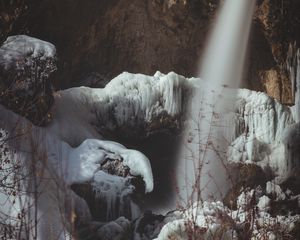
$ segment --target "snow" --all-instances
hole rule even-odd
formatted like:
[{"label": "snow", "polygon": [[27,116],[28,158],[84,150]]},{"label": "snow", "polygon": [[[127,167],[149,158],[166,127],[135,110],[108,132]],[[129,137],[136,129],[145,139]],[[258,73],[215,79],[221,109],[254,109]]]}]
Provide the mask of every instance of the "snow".
[{"label": "snow", "polygon": [[[95,139],[87,139],[81,143],[78,147],[72,147],[67,143],[63,141],[50,130],[46,128],[41,128],[34,126],[27,120],[0,106],[1,117],[1,128],[6,130],[13,141],[8,141],[9,148],[16,151],[21,163],[25,168],[25,175],[32,165],[28,163],[36,164],[36,170],[42,173],[38,180],[40,182],[38,188],[39,193],[38,204],[38,214],[40,221],[38,226],[40,234],[46,239],[57,237],[62,231],[66,232],[63,222],[56,220],[60,218],[62,208],[65,212],[65,217],[72,213],[72,208],[80,208],[76,210],[81,213],[78,220],[87,221],[79,218],[81,217],[87,220],[89,215],[86,203],[78,198],[78,196],[72,196],[73,194],[69,187],[72,183],[83,183],[92,180],[94,188],[98,187],[96,183],[103,184],[108,184],[111,188],[105,195],[107,201],[112,200],[112,194],[116,198],[130,193],[127,191],[132,191],[123,178],[113,176],[109,176],[100,171],[100,164],[104,162],[107,158],[120,159],[129,167],[132,175],[140,176],[144,179],[146,192],[153,191],[153,177],[150,163],[147,157],[135,150],[126,149],[123,145],[115,142]],[[12,217],[19,213],[22,206],[17,207],[18,202],[15,206],[16,210],[8,213]],[[32,163],[32,148],[34,151],[36,162]],[[70,202],[69,208],[65,208],[64,201]],[[9,195],[3,195],[0,199],[6,199]],[[127,186],[123,191],[118,192],[123,186]],[[15,139],[14,134],[21,134]],[[137,209],[132,209],[135,214]],[[74,201],[75,205],[70,204]],[[52,236],[49,231],[53,232]],[[136,207],[132,204],[132,208]]]},{"label": "snow", "polygon": [[[161,114],[166,114],[171,117],[175,117],[186,111],[186,104],[188,100],[184,94],[192,94],[195,89],[203,87],[201,79],[192,78],[188,79],[174,73],[164,74],[158,72],[153,76],[149,76],[124,72],[112,80],[103,88],[93,89],[84,87],[74,88],[58,92],[55,97],[55,102],[52,112],[55,117],[52,122],[47,128],[57,135],[71,146],[78,146],[86,139],[92,138],[101,139],[103,132],[113,132],[117,130],[130,137],[135,136],[140,136],[150,123]],[[237,100],[234,111],[227,114],[223,120],[234,129],[233,133],[228,134],[228,141],[233,141],[228,152],[228,158],[234,161],[264,162],[264,166],[269,165],[278,166],[279,157],[271,155],[276,144],[281,145],[281,137],[287,126],[293,124],[294,120],[291,108],[284,106],[264,93],[242,89],[238,91]],[[150,176],[144,179],[151,190]],[[130,166],[132,175],[136,175],[134,167],[135,163]],[[150,168],[146,165],[138,167],[139,171]],[[128,162],[126,156],[125,150],[124,155],[124,163]],[[81,126],[81,130],[77,131],[77,126]],[[232,91],[225,87],[224,91]],[[136,154],[132,150],[129,154]],[[281,155],[286,154],[281,151]],[[144,163],[148,161],[138,161]],[[145,172],[140,174],[145,176]]]},{"label": "snow", "polygon": [[135,176],[142,176],[146,186],[146,192],[151,192],[153,189],[153,179],[150,162],[149,161],[141,152],[133,150],[123,150],[121,154],[123,158],[123,163],[130,168],[130,173]]},{"label": "snow", "polygon": [[[249,206],[250,200],[253,196],[253,190],[241,193],[237,201],[240,203],[237,210],[231,210],[225,206],[224,206],[222,202],[211,202],[195,203],[191,208],[181,211],[177,211],[176,219],[165,220],[166,223],[162,229],[156,240],[173,239],[186,239],[193,234],[202,239],[214,239],[218,237],[221,239],[240,239],[246,236],[239,236],[238,231],[241,235],[241,230],[248,224],[252,226],[252,231],[250,231],[250,239],[253,240],[268,236],[266,239],[278,239],[273,236],[278,237],[278,233],[288,235],[294,229],[295,225],[300,219],[300,215],[290,216],[272,216],[267,212],[270,208],[270,198],[266,196],[262,196],[254,199]],[[253,216],[254,209],[256,209],[254,214]],[[244,200],[247,198],[246,203]],[[194,232],[198,230],[200,232]]]},{"label": "snow", "polygon": [[6,41],[3,44],[1,48],[2,49],[4,50],[15,51],[19,53],[22,53],[23,56],[30,56],[35,58],[39,58],[43,60],[47,58],[51,58],[55,56],[56,54],[56,49],[54,45],[48,42],[43,41],[36,38],[31,37],[24,35],[15,35],[17,36],[12,36],[8,37]]},{"label": "snow", "polygon": [[256,92],[244,89],[240,89],[239,92],[235,111],[236,129],[240,129],[236,136],[234,141],[229,145],[227,153],[227,159],[231,162],[254,163],[266,170],[271,169],[272,173],[276,176],[277,181],[280,182],[290,176],[290,168],[295,166],[295,164],[290,164],[287,155],[289,154],[287,145],[294,141],[295,136],[290,138],[294,140],[288,140],[289,132],[297,133],[294,129],[290,130],[289,129],[293,128],[295,122],[294,107],[285,106],[264,93]]},{"label": "snow", "polygon": [[263,211],[269,210],[270,206],[270,201],[272,200],[268,197],[264,195],[265,196],[260,197],[259,200],[258,204],[257,205],[260,210],[265,210]]},{"label": "snow", "polygon": [[252,134],[259,140],[268,144],[280,141],[281,138],[286,126],[292,124],[294,121],[290,108],[281,104],[277,101],[266,94],[261,92],[257,92],[243,89],[238,92],[238,97],[236,105],[236,109],[237,113],[243,118],[243,124],[247,133]]},{"label": "snow", "polygon": [[[82,87],[70,89],[58,92],[55,97],[55,105],[52,110],[54,116],[56,116],[50,128],[72,145],[75,145],[87,138],[95,137],[98,138],[102,136],[98,133],[103,129],[113,130],[117,128],[126,129],[130,129],[142,127],[161,114],[165,112],[170,116],[175,116],[185,111],[185,106],[186,102],[183,94],[196,88],[201,88],[202,84],[201,79],[193,78],[185,78],[172,72],[166,75],[158,72],[153,76],[149,76],[124,72],[112,80],[102,89]],[[246,132],[262,142],[269,144],[275,141],[279,142],[286,126],[295,123],[292,114],[290,107],[284,106],[264,93],[242,89],[238,91],[237,102],[235,108],[235,113],[233,116],[236,132],[232,139],[233,140],[240,136],[242,133]],[[75,136],[73,125],[77,126],[78,123],[82,127],[82,131]],[[75,123],[70,125],[70,121],[76,121]],[[223,91],[230,91],[230,89],[226,89]]]},{"label": "snow", "polygon": [[285,194],[282,190],[280,186],[271,181],[270,181],[266,183],[266,192],[267,194],[275,196],[276,200],[284,200],[286,199],[286,195]]},{"label": "snow", "polygon": [[104,162],[107,158],[114,159],[120,159],[124,165],[129,167],[131,175],[136,176],[141,176],[145,183],[145,189],[146,193],[153,191],[153,177],[150,162],[146,156],[140,152],[135,150],[127,149],[122,145],[116,142],[93,139],[87,139],[78,147],[70,151],[70,155],[66,163],[66,173],[62,176],[67,176],[66,182],[71,183],[76,183],[85,182],[91,179],[99,168],[100,164]]},{"label": "snow", "polygon": [[237,206],[240,208],[245,209],[249,208],[250,205],[251,207],[251,202],[255,196],[255,194],[254,196],[255,192],[253,188],[251,191],[247,192],[248,191],[244,192],[243,192],[238,196],[237,201]]},{"label": "snow", "polygon": [[[154,119],[162,114],[167,114],[171,117],[175,117],[183,111],[183,91],[190,89],[190,87],[194,79],[187,79],[172,72],[166,75],[157,72],[154,76],[149,76],[124,72],[109,82],[105,88],[91,88],[83,87],[73,88],[57,92],[52,112],[55,117],[52,122],[49,128],[62,139],[73,146],[79,145],[83,141],[88,138],[102,138],[101,132],[110,131],[114,131],[120,128],[126,135],[135,134],[135,136],[143,134],[147,125]],[[81,126],[81,131],[77,132],[77,126]]]},{"label": "snow", "polygon": [[[195,93],[195,89],[202,89],[203,81],[198,78],[185,78],[174,73],[164,74],[158,72],[153,76],[149,76],[124,72],[112,80],[103,88],[91,88],[83,87],[73,88],[57,92],[55,96],[55,102],[51,112],[55,117],[47,129],[55,135],[73,147],[77,147],[86,139],[103,139],[102,134],[107,132],[112,133],[117,131],[122,135],[130,137],[139,137],[144,134],[148,126],[154,119],[162,114],[175,118],[186,112],[187,96],[191,97]],[[294,107],[284,106],[264,93],[252,91],[245,89],[239,89],[234,111],[227,114],[218,121],[224,125],[232,126],[233,130],[227,135],[227,141],[231,142],[227,154],[228,160],[233,162],[254,163],[265,169],[271,167],[272,173],[282,180],[288,176],[287,162],[284,161],[287,151],[282,137],[285,133],[288,126],[294,124],[295,120]],[[152,188],[150,171],[140,172],[150,168],[150,161],[138,160],[127,162],[128,155],[136,155],[132,159],[144,159],[143,155],[133,150],[129,151],[120,149],[115,152],[122,156],[124,163],[130,167],[132,175],[137,175],[135,165],[138,169],[138,175],[143,175],[149,192]],[[224,91],[228,91],[228,96],[234,96],[230,89],[224,87]],[[189,119],[183,119],[186,123]],[[80,131],[77,130],[80,125]]]},{"label": "snow", "polygon": [[[192,208],[182,213],[180,218],[166,223],[162,229],[159,235],[156,239],[158,240],[171,239],[189,239],[189,236],[193,236],[193,234],[204,239],[214,239],[217,235],[217,234],[218,230],[221,235],[217,236],[221,239],[238,239],[235,231],[229,228],[230,222],[227,227],[221,220],[222,214],[224,218],[230,211],[220,202],[204,202],[203,204],[199,203],[199,206],[194,205]],[[193,227],[197,227],[199,232],[192,232],[196,229]]]},{"label": "snow", "polygon": [[106,85],[105,90],[108,95],[109,101],[117,103],[121,99],[123,104],[115,108],[117,122],[120,124],[127,122],[130,116],[141,116],[148,121],[151,120],[152,116],[161,113],[164,109],[169,115],[173,116],[181,112],[182,88],[186,82],[185,78],[172,72],[166,75],[157,72],[153,77],[140,74],[133,74],[125,72],[115,78]]}]

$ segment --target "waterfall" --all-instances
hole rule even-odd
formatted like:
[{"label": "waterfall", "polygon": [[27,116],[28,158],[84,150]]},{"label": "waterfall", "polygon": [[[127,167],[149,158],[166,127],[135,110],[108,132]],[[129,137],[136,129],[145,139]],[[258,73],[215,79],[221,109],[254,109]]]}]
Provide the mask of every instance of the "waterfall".
[{"label": "waterfall", "polygon": [[184,138],[180,155],[179,165],[177,173],[180,199],[185,204],[190,204],[195,201],[211,199],[221,199],[230,187],[230,174],[227,174],[225,153],[232,137],[233,129],[230,128],[231,114],[234,110],[234,104],[236,91],[231,89],[239,87],[244,69],[244,65],[252,19],[255,4],[255,0],[225,0],[216,20],[214,28],[203,56],[203,60],[200,69],[200,76],[204,81],[204,85],[196,92],[192,98],[188,115],[189,120],[186,126],[186,133]]},{"label": "waterfall", "polygon": [[295,124],[287,127],[284,132],[281,140],[285,147],[285,159],[286,165],[284,169],[284,174],[279,181],[283,181],[294,175],[296,177],[300,167],[300,107],[300,49],[297,49],[296,43],[295,45],[290,47],[288,54],[288,68],[290,71],[290,77],[292,89],[292,93],[294,94],[295,98],[295,105],[293,108]]},{"label": "waterfall", "polygon": [[300,120],[300,49],[297,50],[296,59],[296,80],[295,97],[295,108],[296,118],[296,122],[299,122]]}]

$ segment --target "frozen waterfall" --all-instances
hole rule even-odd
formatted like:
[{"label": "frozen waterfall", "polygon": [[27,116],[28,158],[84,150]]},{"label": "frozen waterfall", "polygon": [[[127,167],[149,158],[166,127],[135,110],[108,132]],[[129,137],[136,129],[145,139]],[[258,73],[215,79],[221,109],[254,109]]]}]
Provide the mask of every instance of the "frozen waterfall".
[{"label": "frozen waterfall", "polygon": [[226,0],[220,12],[203,58],[203,62],[200,71],[200,75],[204,82],[204,87],[200,90],[198,90],[191,100],[189,115],[190,120],[186,130],[186,136],[184,140],[177,177],[180,190],[180,198],[188,205],[203,198],[207,199],[211,197],[219,199],[229,189],[230,183],[229,176],[226,172],[225,154],[228,146],[232,139],[230,132],[232,132],[228,119],[232,118],[236,93],[236,90],[230,90],[226,87],[235,88],[239,87],[244,68],[244,64],[250,30],[255,3],[254,0],[245,1],[235,0]]}]

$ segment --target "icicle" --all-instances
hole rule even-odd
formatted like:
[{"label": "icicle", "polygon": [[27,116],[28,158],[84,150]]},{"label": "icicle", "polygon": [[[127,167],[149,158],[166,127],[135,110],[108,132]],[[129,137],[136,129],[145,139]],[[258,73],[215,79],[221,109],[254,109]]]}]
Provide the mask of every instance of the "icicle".
[{"label": "icicle", "polygon": [[131,218],[138,216],[140,212],[138,206],[132,202],[131,197],[134,191],[134,186],[130,185],[127,178],[123,178],[121,177],[108,174],[102,171],[100,171],[95,174],[94,181],[92,184],[95,194],[95,198],[101,201],[106,207],[106,220],[113,220],[121,216],[125,216]]}]

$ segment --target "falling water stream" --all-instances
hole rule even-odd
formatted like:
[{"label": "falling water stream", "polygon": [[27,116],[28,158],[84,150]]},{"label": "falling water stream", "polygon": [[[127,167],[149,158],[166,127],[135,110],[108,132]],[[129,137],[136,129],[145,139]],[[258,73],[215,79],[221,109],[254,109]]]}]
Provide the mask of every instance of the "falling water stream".
[{"label": "falling water stream", "polygon": [[243,74],[249,36],[255,4],[255,0],[225,0],[222,5],[206,49],[204,53],[199,75],[204,81],[196,91],[191,101],[186,128],[183,145],[180,155],[179,167],[177,172],[180,200],[187,204],[191,203],[198,200],[221,199],[230,187],[230,174],[228,174],[226,167],[226,153],[227,147],[230,142],[233,129],[231,129],[230,118],[234,109],[235,89],[239,87]]}]

